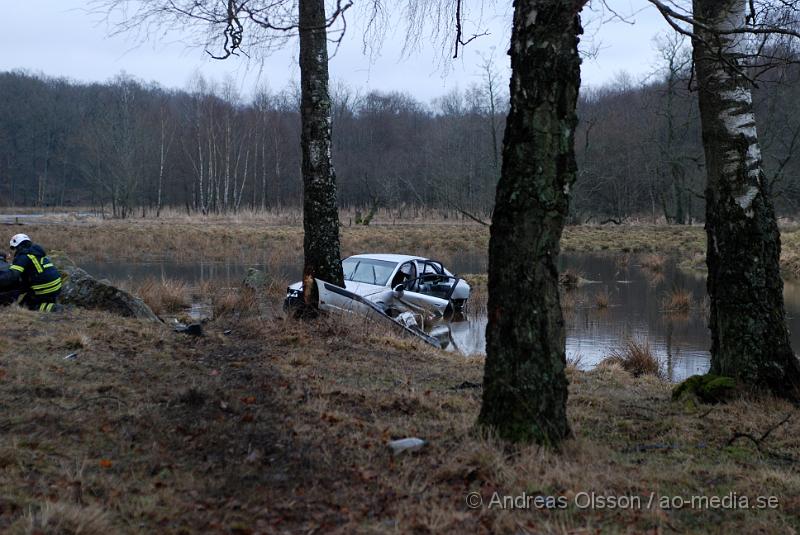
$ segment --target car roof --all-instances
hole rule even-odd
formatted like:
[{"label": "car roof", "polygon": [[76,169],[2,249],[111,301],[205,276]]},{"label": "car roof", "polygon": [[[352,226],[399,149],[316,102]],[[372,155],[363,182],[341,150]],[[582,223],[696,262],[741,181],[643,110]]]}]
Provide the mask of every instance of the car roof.
[{"label": "car roof", "polygon": [[373,253],[366,253],[352,256],[348,258],[365,259],[372,259],[399,263],[411,260],[428,260],[427,258],[416,256],[397,254]]}]

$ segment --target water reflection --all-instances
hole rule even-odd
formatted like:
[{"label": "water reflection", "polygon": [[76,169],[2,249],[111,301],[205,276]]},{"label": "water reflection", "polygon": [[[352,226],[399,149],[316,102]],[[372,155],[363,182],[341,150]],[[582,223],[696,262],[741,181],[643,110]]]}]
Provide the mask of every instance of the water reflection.
[{"label": "water reflection", "polygon": [[[566,349],[568,358],[580,361],[580,368],[591,368],[628,339],[648,342],[671,380],[679,381],[691,375],[706,372],[709,365],[710,336],[707,327],[705,297],[705,279],[702,273],[688,273],[677,269],[673,260],[668,259],[656,269],[641,267],[642,259],[631,255],[620,256],[565,253],[560,259],[560,270],[572,269],[579,273],[582,280],[578,287],[566,294],[565,322],[567,330]],[[302,262],[299,258],[277,264],[269,261],[257,266],[237,263],[200,262],[196,263],[167,262],[114,264],[85,262],[81,265],[96,277],[134,281],[150,277],[182,280],[193,286],[205,281],[213,281],[226,286],[238,286],[249,267],[257,267],[271,273],[275,279],[289,283],[299,279]],[[449,322],[451,344],[449,349],[468,355],[485,354],[486,301],[476,296],[473,308],[461,320]],[[786,284],[785,293],[788,322],[794,348],[800,348],[800,285]],[[457,273],[480,273],[486,270],[485,259],[478,256],[461,256],[442,260]],[[674,288],[691,292],[692,300],[688,311],[666,313],[662,301]],[[608,306],[597,307],[604,298]]]},{"label": "water reflection", "polygon": [[293,261],[284,261],[278,264],[271,262],[256,264],[245,264],[238,262],[194,262],[190,263],[171,261],[137,262],[98,262],[90,260],[78,262],[79,266],[95,277],[118,281],[138,282],[148,278],[179,280],[193,286],[206,282],[215,282],[225,286],[238,286],[251,267],[271,273],[275,278],[291,281],[299,280],[302,270],[302,261],[298,259]]},{"label": "water reflection", "polygon": [[[564,254],[561,258],[559,268],[563,271],[570,268],[579,272],[584,280],[566,296],[572,302],[565,312],[567,358],[578,362],[582,369],[592,368],[612,350],[619,347],[628,339],[649,342],[651,348],[662,363],[667,377],[674,381],[680,381],[691,375],[706,372],[709,366],[710,335],[707,326],[707,315],[705,279],[702,273],[689,273],[679,270],[670,258],[657,270],[643,268],[635,257],[621,261],[619,257],[587,254]],[[451,325],[454,342],[459,351],[469,355],[485,353],[486,311],[480,311],[467,321]],[[793,347],[800,349],[800,286],[787,283],[785,293],[789,328],[792,333]],[[687,312],[665,312],[662,301],[673,289],[684,289],[692,293],[692,304]],[[607,295],[608,307],[597,307],[598,295]]]}]

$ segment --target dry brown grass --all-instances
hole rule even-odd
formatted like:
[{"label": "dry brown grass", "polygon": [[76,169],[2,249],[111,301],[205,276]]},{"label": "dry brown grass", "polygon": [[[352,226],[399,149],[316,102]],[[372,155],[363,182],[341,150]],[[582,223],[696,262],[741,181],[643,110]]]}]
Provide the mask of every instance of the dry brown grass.
[{"label": "dry brown grass", "polygon": [[575,268],[565,268],[559,275],[559,284],[568,289],[573,289],[577,288],[579,284],[583,277],[583,273],[579,269]]},{"label": "dry brown grass", "polygon": [[580,353],[576,353],[571,355],[567,354],[566,359],[566,365],[567,373],[573,374],[579,372],[583,365],[583,355]]},{"label": "dry brown grass", "polygon": [[680,313],[685,314],[689,312],[692,307],[694,301],[693,294],[689,290],[682,288],[675,288],[666,294],[662,300],[662,307],[665,312],[670,313]]},{"label": "dry brown grass", "polygon": [[570,317],[575,315],[579,306],[583,304],[581,297],[575,292],[570,291],[560,292],[559,298],[562,314],[566,317]]},{"label": "dry brown grass", "polygon": [[62,345],[65,349],[76,350],[89,348],[91,345],[91,338],[85,333],[74,330],[65,335],[62,341]]},{"label": "dry brown grass", "polygon": [[[570,368],[569,416],[573,434],[558,453],[534,446],[510,447],[473,429],[481,401],[481,388],[459,386],[481,384],[484,361],[441,352],[385,332],[328,321],[305,323],[273,318],[220,319],[207,325],[205,337],[190,338],[157,326],[89,311],[47,317],[15,308],[0,310],[0,388],[0,532],[29,529],[34,518],[96,520],[95,532],[110,533],[555,533],[614,532],[770,533],[800,529],[800,472],[796,466],[768,452],[800,458],[800,418],[774,429],[761,450],[744,439],[728,445],[732,428],[758,436],[795,409],[785,402],[769,399],[738,399],[709,411],[670,402],[670,385],[645,375],[638,379],[614,366],[583,373]],[[580,492],[647,497],[706,495],[778,496],[781,508],[762,510],[699,510],[687,508],[580,509],[573,502]],[[528,510],[487,507],[494,494],[556,496],[569,500],[566,510]],[[76,361],[62,361],[61,340],[75,329],[93,341]],[[411,435],[429,440],[428,446],[415,454],[392,455],[386,442]],[[471,511],[464,502],[468,491],[481,493],[485,506]],[[35,358],[25,349],[37,347]]]},{"label": "dry brown grass", "polygon": [[626,269],[630,266],[631,260],[631,254],[625,253],[627,254],[620,254],[615,257],[615,266],[621,269]]},{"label": "dry brown grass", "polygon": [[594,294],[593,299],[595,306],[599,309],[607,309],[611,304],[611,297],[607,289],[604,288],[599,290]]},{"label": "dry brown grass", "polygon": [[185,281],[165,278],[148,277],[137,281],[124,280],[112,281],[113,285],[124,290],[141,299],[152,309],[155,314],[161,316],[179,313],[191,305],[191,289]]},{"label": "dry brown grass", "polygon": [[664,269],[666,262],[666,256],[662,254],[649,254],[642,257],[640,262],[642,267],[652,272],[658,273],[662,273]]},{"label": "dry brown grass", "polygon": [[465,313],[468,318],[475,318],[487,314],[488,298],[488,294],[487,279],[486,275],[465,275],[464,277],[470,285],[470,295],[465,307]]},{"label": "dry brown grass", "polygon": [[647,375],[659,378],[663,378],[663,371],[660,363],[653,353],[648,340],[640,340],[628,339],[621,347],[613,350],[602,360],[600,366],[618,366],[635,377]]},{"label": "dry brown grass", "polygon": [[210,296],[215,317],[223,317],[231,315],[242,316],[249,316],[258,315],[259,311],[259,302],[256,292],[248,288],[241,287],[239,288],[228,288],[217,290]]},{"label": "dry brown grass", "polygon": [[36,535],[107,535],[115,531],[108,519],[109,516],[104,509],[96,506],[86,507],[76,504],[46,501],[36,511],[32,511],[21,521],[12,526],[9,531],[13,533]]},{"label": "dry brown grass", "polygon": [[180,312],[191,305],[189,286],[183,280],[151,278],[145,279],[134,286],[131,290],[133,294],[138,296],[158,315]]}]

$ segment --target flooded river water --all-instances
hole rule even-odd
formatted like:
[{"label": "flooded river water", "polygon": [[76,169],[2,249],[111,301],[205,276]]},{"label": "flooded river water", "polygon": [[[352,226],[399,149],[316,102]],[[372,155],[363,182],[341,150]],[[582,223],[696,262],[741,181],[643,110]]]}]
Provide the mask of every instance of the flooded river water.
[{"label": "flooded river water", "polygon": [[[669,258],[658,273],[642,267],[634,255],[626,262],[612,255],[564,254],[560,259],[561,270],[570,268],[580,273],[584,282],[570,292],[568,299],[574,304],[565,310],[567,357],[584,369],[593,367],[612,351],[630,339],[649,343],[651,349],[661,361],[669,380],[679,381],[691,375],[708,371],[710,336],[707,327],[707,307],[704,303],[705,293],[705,278],[702,272],[687,272],[678,269]],[[180,263],[174,262],[118,264],[83,262],[82,266],[95,276],[115,280],[135,280],[150,277],[183,280],[192,286],[206,280],[228,286],[237,286],[250,266],[236,263]],[[449,349],[468,355],[482,354],[485,350],[486,313],[478,306],[471,309],[462,320],[448,323],[453,341]],[[800,285],[788,283],[785,290],[788,323],[794,349],[800,348]],[[663,301],[666,295],[675,288],[691,292],[692,302],[689,312],[678,314],[664,312]],[[485,260],[478,257],[457,257],[452,259],[443,259],[445,264],[458,273],[485,273]],[[293,263],[279,266],[251,266],[267,270],[277,279],[289,283],[299,279],[300,259]],[[603,308],[597,306],[597,294],[608,296],[608,306]]]}]

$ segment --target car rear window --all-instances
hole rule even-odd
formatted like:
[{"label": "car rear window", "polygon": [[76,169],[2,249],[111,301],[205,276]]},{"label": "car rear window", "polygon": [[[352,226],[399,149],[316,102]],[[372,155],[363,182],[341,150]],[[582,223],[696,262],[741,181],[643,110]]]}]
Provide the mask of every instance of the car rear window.
[{"label": "car rear window", "polygon": [[[397,264],[396,262],[368,259],[359,259],[357,265],[348,278],[347,273],[347,268],[345,268],[345,279],[355,282],[365,283],[382,286],[386,285]],[[343,268],[345,263],[351,259],[349,259],[343,262]]]}]

